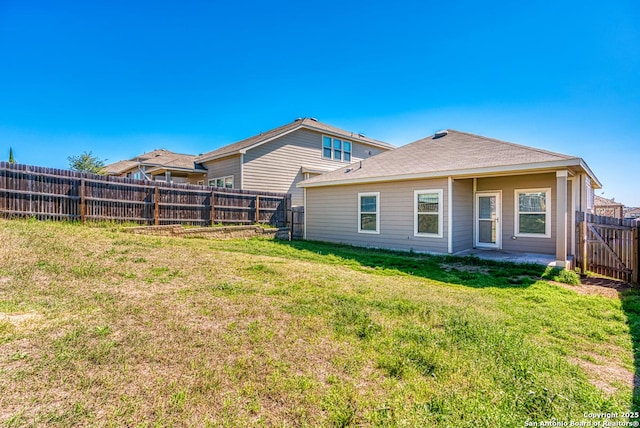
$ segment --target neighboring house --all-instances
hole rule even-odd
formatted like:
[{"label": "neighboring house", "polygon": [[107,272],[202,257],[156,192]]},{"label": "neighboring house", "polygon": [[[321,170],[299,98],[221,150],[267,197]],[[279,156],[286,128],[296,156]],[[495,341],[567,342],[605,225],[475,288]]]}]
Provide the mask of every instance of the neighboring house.
[{"label": "neighboring house", "polygon": [[196,155],[179,154],[164,149],[160,149],[142,154],[130,160],[124,160],[105,166],[106,174],[111,175],[140,179],[166,181],[177,183],[204,184],[207,171],[200,166],[195,164]]},{"label": "neighboring house", "polygon": [[596,195],[594,200],[595,212],[596,215],[601,216],[612,217],[620,219],[624,219],[624,205],[620,203],[614,201],[614,199],[608,199],[601,196]]},{"label": "neighboring house", "polygon": [[575,210],[593,211],[593,188],[601,188],[601,184],[584,161],[580,158],[451,130],[444,131],[393,150],[300,183],[305,192],[305,239],[372,247],[450,254],[474,248],[484,248],[555,255],[557,266],[565,266],[575,252]]},{"label": "neighboring house", "polygon": [[328,172],[394,148],[392,145],[369,138],[363,135],[339,129],[320,122],[312,118],[304,118],[274,129],[204,154],[197,157],[196,162],[207,169],[207,183],[211,186],[288,193],[292,193],[292,205],[304,205],[303,190],[296,188],[297,184],[305,179]]},{"label": "neighboring house", "polygon": [[626,219],[640,219],[640,208],[632,208],[630,209],[629,209],[625,212],[624,217]]}]

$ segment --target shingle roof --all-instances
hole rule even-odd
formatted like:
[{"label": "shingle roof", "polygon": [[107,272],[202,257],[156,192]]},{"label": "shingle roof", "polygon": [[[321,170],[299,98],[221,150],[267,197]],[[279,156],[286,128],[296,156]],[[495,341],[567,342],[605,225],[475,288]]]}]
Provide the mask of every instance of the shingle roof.
[{"label": "shingle roof", "polygon": [[326,174],[312,178],[301,183],[300,187],[344,184],[356,182],[396,180],[413,178],[471,174],[483,172],[507,172],[512,170],[535,169],[556,166],[584,165],[599,187],[599,182],[580,158],[498,140],[464,132],[450,130],[443,136],[433,135],[362,161]]},{"label": "shingle roof", "polygon": [[309,129],[343,137],[374,146],[391,149],[395,146],[384,142],[369,138],[363,135],[340,129],[323,123],[311,118],[302,118],[295,121],[240,141],[224,146],[220,148],[198,156],[195,162],[206,162],[206,161],[240,153],[241,151],[246,150],[280,136],[301,128]]},{"label": "shingle roof", "polygon": [[136,166],[139,163],[134,161],[128,160],[124,160],[107,165],[104,169],[106,174],[120,174]]},{"label": "shingle roof", "polygon": [[617,202],[612,199],[605,198],[601,196],[597,195],[595,195],[594,200],[594,206],[598,207],[599,206],[623,206],[625,205],[618,202]]},{"label": "shingle roof", "polygon": [[130,160],[124,160],[106,166],[105,169],[109,174],[119,174],[124,172],[139,165],[144,165],[150,167],[160,167],[168,169],[195,170],[205,170],[200,167],[195,165],[195,160],[197,156],[193,155],[175,153],[165,149],[157,149],[137,156]]}]

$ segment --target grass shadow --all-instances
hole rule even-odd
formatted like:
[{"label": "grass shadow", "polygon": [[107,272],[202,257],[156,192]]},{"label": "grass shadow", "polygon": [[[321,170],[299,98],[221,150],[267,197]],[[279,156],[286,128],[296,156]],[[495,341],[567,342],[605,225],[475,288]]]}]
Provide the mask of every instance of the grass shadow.
[{"label": "grass shadow", "polygon": [[632,287],[627,284],[621,283],[614,281],[607,281],[610,283],[615,283],[614,287],[618,289],[619,296],[621,301],[621,305],[627,319],[627,323],[629,327],[629,331],[632,339],[634,367],[633,388],[632,411],[640,411],[640,290],[636,287]]},{"label": "grass shadow", "polygon": [[473,256],[434,255],[378,249],[373,249],[330,243],[303,241],[274,241],[278,244],[296,250],[296,257],[304,259],[313,254],[321,262],[336,264],[349,265],[382,274],[396,275],[401,274],[420,277],[438,281],[478,288],[490,287],[507,288],[529,286],[541,278],[551,279],[559,272],[543,265],[507,262],[483,259]]}]

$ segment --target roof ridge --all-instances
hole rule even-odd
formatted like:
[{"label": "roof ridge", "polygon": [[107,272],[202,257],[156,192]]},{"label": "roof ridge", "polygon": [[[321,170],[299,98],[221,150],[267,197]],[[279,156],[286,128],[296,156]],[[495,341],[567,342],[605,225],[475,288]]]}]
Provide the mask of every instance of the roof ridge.
[{"label": "roof ridge", "polygon": [[452,129],[448,129],[447,131],[470,136],[475,138],[479,138],[501,144],[504,144],[517,147],[522,148],[541,153],[546,154],[562,157],[566,159],[579,159],[579,157],[556,152],[551,151],[521,144],[497,139],[476,134],[468,132],[460,131]]}]

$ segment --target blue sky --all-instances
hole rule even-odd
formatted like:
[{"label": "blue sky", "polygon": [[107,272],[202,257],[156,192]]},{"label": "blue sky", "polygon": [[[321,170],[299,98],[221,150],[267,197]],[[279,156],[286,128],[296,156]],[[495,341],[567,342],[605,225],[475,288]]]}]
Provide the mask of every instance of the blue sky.
[{"label": "blue sky", "polygon": [[332,1],[314,2],[266,1],[229,2],[215,1],[58,1],[0,0],[0,159],[6,159],[11,146],[18,162],[66,169],[68,156],[90,151],[111,163],[156,148],[198,154],[286,123],[298,117],[311,116],[328,123],[400,146],[445,128],[455,129],[583,157],[604,185],[604,196],[635,206],[640,206],[637,170],[640,166],[640,4],[637,0],[525,2]]}]

